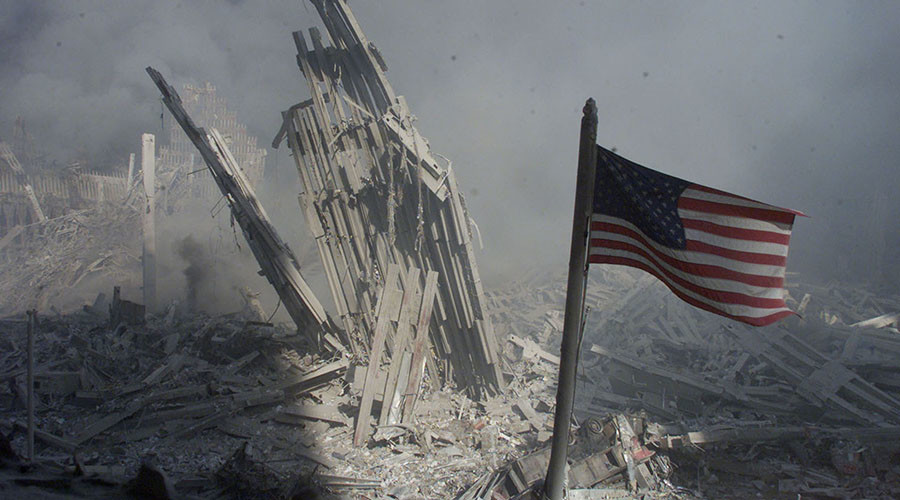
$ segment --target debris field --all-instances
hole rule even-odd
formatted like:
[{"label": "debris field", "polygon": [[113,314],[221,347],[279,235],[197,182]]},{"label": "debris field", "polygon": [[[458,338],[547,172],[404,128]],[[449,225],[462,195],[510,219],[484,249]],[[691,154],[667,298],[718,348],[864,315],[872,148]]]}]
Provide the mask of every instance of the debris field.
[{"label": "debris field", "polygon": [[[538,277],[486,293],[506,367],[507,389],[500,395],[475,401],[449,385],[433,391],[426,379],[411,422],[375,426],[364,447],[354,446],[354,429],[365,381],[365,370],[348,355],[312,354],[310,339],[290,328],[258,321],[250,308],[230,316],[183,315],[173,310],[134,325],[127,316],[112,327],[104,298],[74,314],[39,316],[36,341],[37,450],[36,472],[11,474],[8,459],[3,487],[26,484],[43,489],[103,490],[70,484],[102,479],[112,491],[133,478],[143,463],[162,473],[176,494],[201,498],[240,497],[248,492],[268,498],[288,498],[293,489],[307,487],[326,495],[351,498],[492,498],[516,497],[540,482],[546,470],[558,358],[553,354],[565,291],[563,280]],[[663,287],[633,271],[613,270],[590,282],[588,300],[617,304],[620,310],[593,308],[579,372],[576,442],[570,453],[572,491],[589,488],[610,498],[652,497],[687,498],[891,498],[897,496],[898,452],[897,398],[896,328],[883,311],[900,306],[900,297],[884,297],[839,285],[790,287],[805,303],[803,319],[758,333],[668,299]],[[24,449],[23,347],[25,318],[3,319],[3,377],[10,382],[2,394],[4,435],[12,435],[11,450]],[[818,361],[840,376],[821,383],[808,364]],[[800,386],[789,378],[800,370],[809,370]],[[757,347],[753,351],[742,343],[751,333]]]}]

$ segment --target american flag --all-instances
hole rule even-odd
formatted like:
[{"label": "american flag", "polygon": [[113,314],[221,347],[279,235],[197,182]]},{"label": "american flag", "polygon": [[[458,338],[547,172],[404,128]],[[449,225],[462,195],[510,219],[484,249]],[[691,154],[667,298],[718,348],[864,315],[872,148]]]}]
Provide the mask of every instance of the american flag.
[{"label": "american flag", "polygon": [[794,313],[785,305],[783,288],[789,240],[794,219],[800,212],[776,207],[683,180],[643,167],[598,146],[598,158],[590,233],[589,262],[624,265],[639,268],[657,277],[679,297],[693,306],[755,326],[767,325]]}]

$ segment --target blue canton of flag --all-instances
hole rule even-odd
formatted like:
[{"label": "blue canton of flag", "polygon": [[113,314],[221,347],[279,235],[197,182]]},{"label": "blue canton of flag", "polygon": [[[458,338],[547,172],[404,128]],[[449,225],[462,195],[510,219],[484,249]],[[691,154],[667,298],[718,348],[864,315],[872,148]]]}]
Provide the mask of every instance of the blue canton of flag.
[{"label": "blue canton of flag", "polygon": [[685,231],[677,212],[678,199],[690,183],[681,179],[658,172],[634,163],[598,146],[598,165],[595,185],[594,212],[605,214],[623,219],[637,226],[643,233],[662,245],[673,248],[685,248]]}]

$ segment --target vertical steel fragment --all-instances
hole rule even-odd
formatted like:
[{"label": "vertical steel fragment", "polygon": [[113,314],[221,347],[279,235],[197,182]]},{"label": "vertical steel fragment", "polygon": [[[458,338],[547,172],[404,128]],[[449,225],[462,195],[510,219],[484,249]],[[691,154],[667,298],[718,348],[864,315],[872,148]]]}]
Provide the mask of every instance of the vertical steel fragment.
[{"label": "vertical steel fragment", "polygon": [[156,173],[155,138],[154,134],[142,134],[142,141],[141,160],[142,170],[143,186],[145,194],[146,206],[142,213],[143,235],[142,269],[143,273],[143,302],[148,311],[154,311],[156,303],[156,252],[155,229],[156,205]]},{"label": "vertical steel fragment", "polygon": [[330,46],[315,27],[309,30],[309,41],[299,32],[294,33],[298,64],[308,83],[311,98],[287,110],[275,145],[286,138],[294,156],[302,186],[300,202],[307,223],[316,241],[341,321],[353,340],[353,351],[364,356],[374,335],[376,298],[384,284],[384,273],[390,264],[422,269],[417,286],[422,286],[429,271],[438,272],[437,298],[429,335],[431,348],[416,361],[426,360],[430,375],[468,389],[474,395],[502,390],[504,383],[491,322],[485,311],[483,291],[473,250],[469,216],[449,162],[432,153],[427,142],[412,125],[413,118],[402,96],[397,96],[385,76],[385,64],[343,0],[312,0],[327,30]]}]

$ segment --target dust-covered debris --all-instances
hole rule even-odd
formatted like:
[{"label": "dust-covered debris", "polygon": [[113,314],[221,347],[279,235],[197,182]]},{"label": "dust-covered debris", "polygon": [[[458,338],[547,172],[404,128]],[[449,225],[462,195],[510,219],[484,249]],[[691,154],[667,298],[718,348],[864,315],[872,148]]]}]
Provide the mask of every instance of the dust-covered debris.
[{"label": "dust-covered debris", "polygon": [[[59,475],[76,468],[121,485],[150,457],[179,493],[236,495],[250,484],[281,499],[300,484],[331,495],[408,498],[485,498],[488,491],[537,492],[545,471],[555,394],[557,318],[563,299],[561,279],[538,278],[488,293],[489,306],[499,327],[508,390],[477,402],[448,384],[434,389],[425,379],[411,420],[372,424],[372,432],[362,448],[352,442],[367,370],[348,355],[321,355],[303,334],[250,317],[185,314],[150,315],[145,325],[111,325],[90,308],[68,316],[40,316],[37,341],[37,459]],[[841,285],[789,287],[806,297],[806,315],[772,328],[750,330],[670,301],[655,283],[630,272],[598,272],[588,289],[593,301],[579,372],[576,440],[570,456],[570,487],[593,488],[612,497],[797,496],[890,498],[897,495],[899,427],[892,412],[877,404],[897,397],[900,388],[890,383],[897,364],[889,354],[897,344],[889,329],[849,325],[893,311],[900,301]],[[2,319],[4,351],[0,366],[6,384],[1,394],[3,433],[12,433],[11,450],[23,449],[24,317]],[[787,377],[777,342],[802,340],[804,362],[783,360],[793,371],[815,367],[815,354],[852,372],[827,386],[813,373],[798,384]],[[238,458],[247,463],[245,476],[225,474]],[[748,334],[764,348],[755,352],[745,346]],[[377,416],[385,395],[377,392],[372,405]],[[851,391],[865,387],[868,404]],[[838,394],[824,397],[830,387]]]},{"label": "dust-covered debris", "polygon": [[[891,382],[900,365],[894,360],[900,337],[894,337],[892,312],[900,309],[900,296],[838,283],[823,286],[789,283],[787,301],[803,315],[766,328],[752,328],[696,310],[677,300],[660,283],[638,272],[613,268],[595,268],[588,289],[586,325],[579,370],[576,412],[581,421],[601,420],[618,412],[642,416],[647,424],[641,441],[650,449],[667,457],[673,468],[669,481],[695,495],[724,496],[788,496],[892,498],[897,495],[900,448],[894,442],[900,428],[900,388]],[[530,278],[489,294],[495,321],[508,336],[503,351],[509,361],[550,368],[555,361],[555,340],[545,340],[549,332],[560,333],[549,322],[563,307],[566,293],[563,278]]]},{"label": "dust-covered debris", "polygon": [[47,312],[51,304],[72,305],[69,295],[90,282],[97,283],[115,282],[136,289],[140,283],[134,270],[139,269],[140,247],[140,231],[139,214],[132,210],[117,206],[108,205],[101,207],[76,211],[44,222],[25,226],[16,235],[16,244],[0,250],[0,293],[4,298],[0,303],[0,315],[6,315],[32,308]]}]

